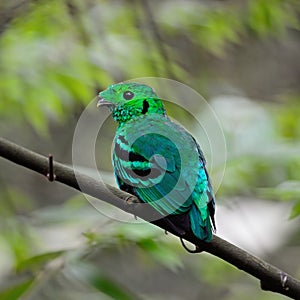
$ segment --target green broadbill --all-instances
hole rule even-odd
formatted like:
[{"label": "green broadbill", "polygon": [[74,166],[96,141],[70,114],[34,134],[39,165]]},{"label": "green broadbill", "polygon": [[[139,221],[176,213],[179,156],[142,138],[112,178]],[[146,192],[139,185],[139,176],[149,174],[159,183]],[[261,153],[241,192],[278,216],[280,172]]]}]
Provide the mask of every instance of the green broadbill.
[{"label": "green broadbill", "polygon": [[168,220],[179,234],[184,229],[192,230],[193,234],[201,240],[208,241],[212,240],[212,230],[215,226],[214,216],[215,208],[215,201],[213,191],[205,165],[205,159],[200,147],[190,133],[181,126],[170,120],[166,113],[163,103],[151,87],[138,83],[121,83],[111,85],[105,90],[99,93],[99,98],[97,106],[108,106],[112,113],[113,119],[119,123],[114,140],[113,163],[115,176],[120,189],[135,195],[143,202],[150,204],[164,218]]}]

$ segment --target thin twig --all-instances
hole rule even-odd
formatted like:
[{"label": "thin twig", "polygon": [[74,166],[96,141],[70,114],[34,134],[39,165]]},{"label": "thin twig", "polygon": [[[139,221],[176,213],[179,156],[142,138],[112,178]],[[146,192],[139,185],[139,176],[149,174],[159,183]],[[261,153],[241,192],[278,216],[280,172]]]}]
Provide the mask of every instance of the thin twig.
[{"label": "thin twig", "polygon": [[140,1],[140,2],[143,8],[150,31],[153,37],[153,40],[157,49],[163,60],[165,71],[166,69],[166,74],[168,78],[172,78],[176,81],[178,79],[172,67],[172,62],[170,58],[167,50],[165,46],[165,39],[163,39],[159,28],[157,25],[149,3],[148,0]]},{"label": "thin twig", "polygon": [[[294,299],[300,299],[300,282],[288,274],[232,244],[214,235],[213,242],[206,243],[198,239],[190,232],[186,232],[183,236],[179,236],[169,224],[162,219],[157,219],[153,221],[156,213],[149,205],[145,211],[145,206],[138,203],[128,204],[126,200],[130,197],[134,200],[138,202],[136,197],[111,186],[100,182],[90,177],[83,174],[74,174],[74,170],[61,164],[56,162],[54,164],[56,180],[78,190],[83,187],[85,193],[109,203],[125,211],[133,214],[147,220],[163,229],[176,235],[192,243],[200,249],[218,257],[244,271],[260,280],[262,289],[282,294]],[[46,176],[48,172],[48,158],[1,138],[0,139],[0,156],[34,171]],[[76,178],[80,180],[80,188],[77,182]]]}]

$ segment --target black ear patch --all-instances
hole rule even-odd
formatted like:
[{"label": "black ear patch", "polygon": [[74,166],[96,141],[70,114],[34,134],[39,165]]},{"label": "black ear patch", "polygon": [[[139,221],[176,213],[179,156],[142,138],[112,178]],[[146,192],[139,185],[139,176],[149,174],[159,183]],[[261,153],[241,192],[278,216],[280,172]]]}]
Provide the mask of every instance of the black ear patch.
[{"label": "black ear patch", "polygon": [[143,102],[143,107],[142,114],[146,114],[147,113],[149,108],[149,104],[147,100],[145,99]]}]

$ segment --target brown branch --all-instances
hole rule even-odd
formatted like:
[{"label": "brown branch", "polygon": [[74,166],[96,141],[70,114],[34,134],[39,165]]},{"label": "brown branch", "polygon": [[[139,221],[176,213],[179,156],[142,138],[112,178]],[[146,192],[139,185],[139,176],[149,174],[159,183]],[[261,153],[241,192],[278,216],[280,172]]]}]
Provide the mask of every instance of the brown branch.
[{"label": "brown branch", "polygon": [[[260,280],[262,289],[282,294],[294,299],[300,299],[300,282],[288,274],[226,241],[216,236],[211,243],[206,243],[198,239],[190,232],[186,232],[182,237],[207,252],[218,257],[244,271]],[[67,167],[62,164],[55,162],[54,165],[55,180],[79,190],[83,189],[85,193],[109,203],[125,211],[140,217],[178,236],[179,236],[167,222],[163,219],[159,219],[152,221],[157,214],[150,206],[145,209],[145,205],[135,204],[128,204],[128,199],[138,202],[138,200],[135,196],[131,195],[109,185],[99,182],[92,178],[83,174],[75,175],[73,169]],[[49,172],[49,162],[48,158],[17,145],[0,137],[0,156],[34,171],[46,176]],[[76,178],[80,178],[80,188],[77,182]]]}]

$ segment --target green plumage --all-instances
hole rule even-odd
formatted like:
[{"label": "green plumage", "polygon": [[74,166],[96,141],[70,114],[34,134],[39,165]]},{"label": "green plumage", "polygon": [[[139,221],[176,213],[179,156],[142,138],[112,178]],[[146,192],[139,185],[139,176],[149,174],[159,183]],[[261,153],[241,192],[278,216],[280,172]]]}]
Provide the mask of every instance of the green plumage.
[{"label": "green plumage", "polygon": [[135,83],[121,84],[111,85],[107,90],[100,93],[99,105],[106,105],[110,107],[114,119],[119,123],[114,140],[113,163],[116,179],[120,188],[135,195],[144,202],[148,203],[163,216],[172,220],[174,227],[182,228],[181,224],[175,222],[182,222],[180,218],[175,219],[170,216],[188,216],[188,226],[198,238],[207,241],[212,240],[212,232],[211,219],[214,227],[214,196],[205,167],[205,159],[199,146],[191,135],[184,128],[170,120],[167,116],[162,102],[151,88],[145,85]]}]

